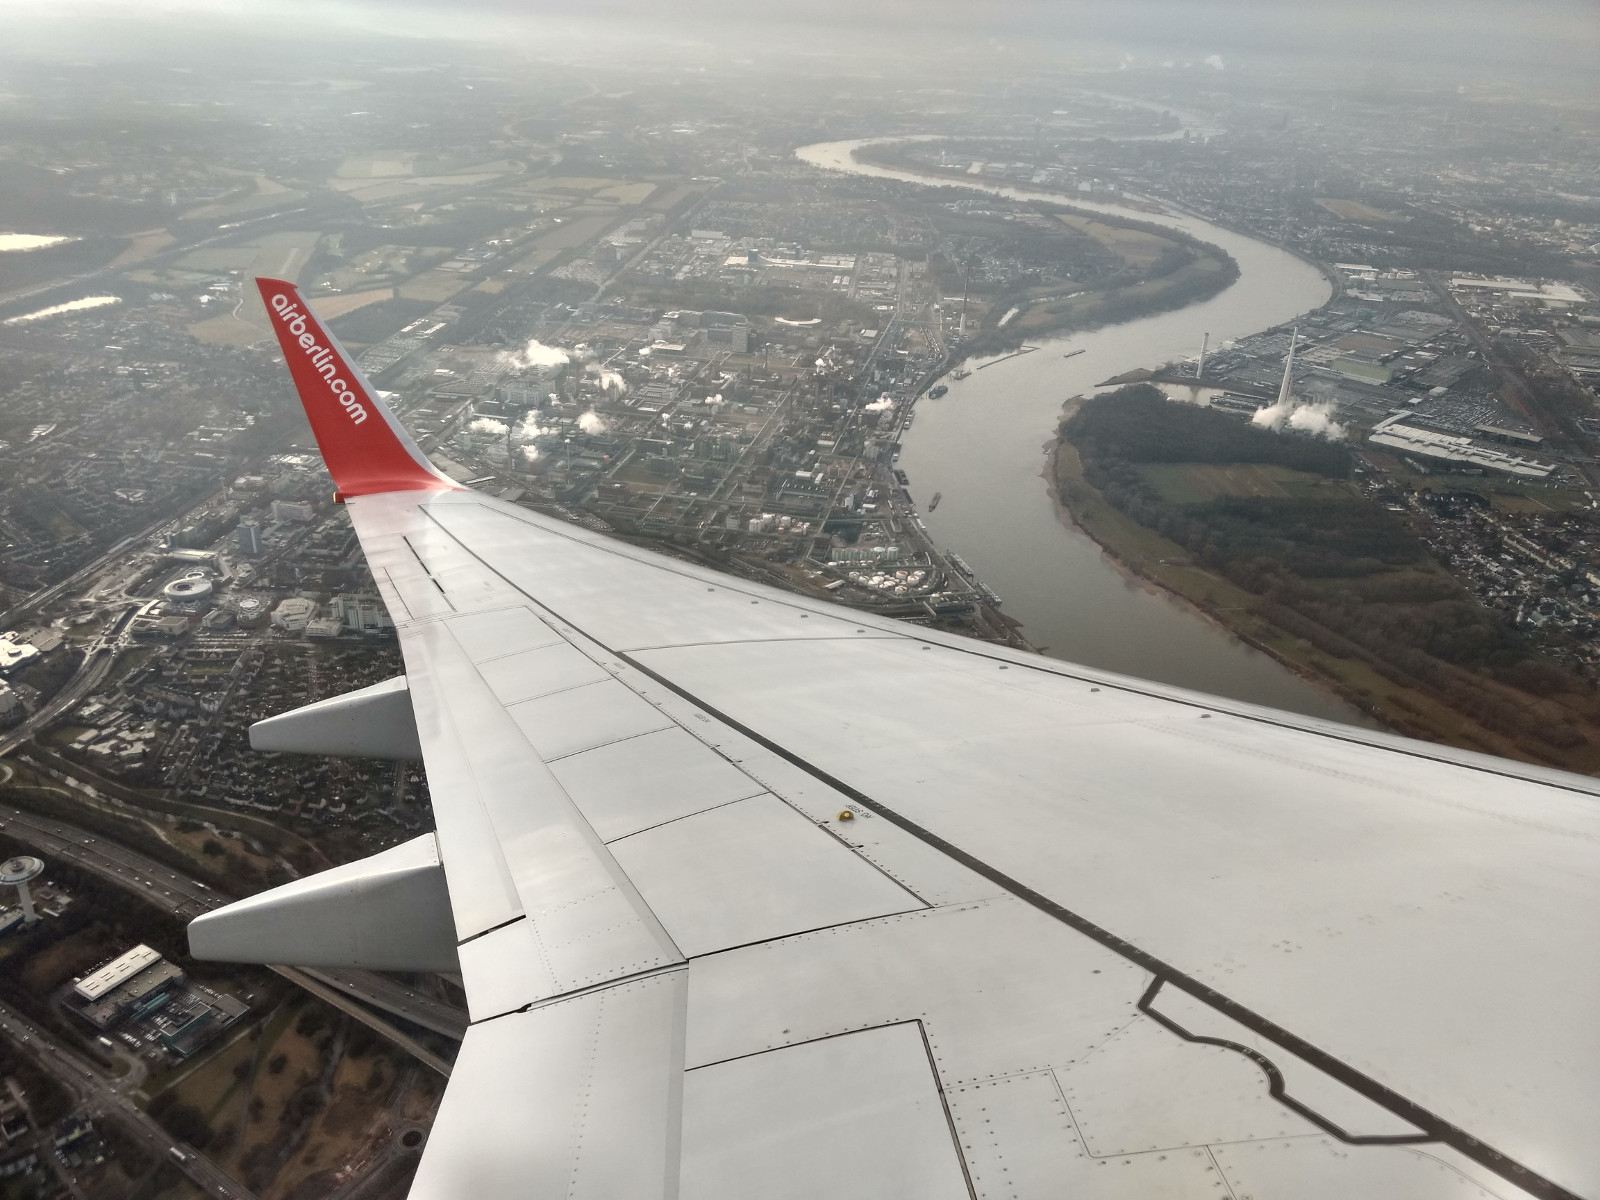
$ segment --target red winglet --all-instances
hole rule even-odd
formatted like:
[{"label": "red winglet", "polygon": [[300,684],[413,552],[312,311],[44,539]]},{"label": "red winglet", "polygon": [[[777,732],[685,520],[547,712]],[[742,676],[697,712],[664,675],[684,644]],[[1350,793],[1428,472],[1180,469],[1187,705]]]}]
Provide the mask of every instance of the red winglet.
[{"label": "red winglet", "polygon": [[459,485],[436,470],[371,388],[342,347],[310,309],[293,283],[267,278],[257,278],[258,287],[339,498],[395,491],[460,489]]}]

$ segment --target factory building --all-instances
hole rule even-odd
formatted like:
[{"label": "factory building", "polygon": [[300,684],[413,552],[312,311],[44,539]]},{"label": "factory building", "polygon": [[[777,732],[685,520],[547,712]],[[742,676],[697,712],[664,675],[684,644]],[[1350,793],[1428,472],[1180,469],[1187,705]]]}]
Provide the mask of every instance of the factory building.
[{"label": "factory building", "polygon": [[139,945],[79,980],[73,987],[76,1011],[98,1029],[107,1029],[125,1019],[137,1019],[154,1012],[170,1002],[172,990],[186,979],[183,970],[146,945]]},{"label": "factory building", "polygon": [[121,1027],[115,1036],[144,1053],[158,1046],[180,1060],[194,1053],[247,1013],[249,1007],[235,997],[187,982],[185,971],[148,946],[140,944],[75,982],[66,1006],[101,1032]]},{"label": "factory building", "polygon": [[1391,452],[1442,464],[1457,470],[1475,470],[1493,472],[1527,480],[1547,480],[1554,474],[1554,465],[1478,445],[1471,438],[1399,424],[1407,414],[1401,412],[1376,424],[1367,438],[1368,444]]}]

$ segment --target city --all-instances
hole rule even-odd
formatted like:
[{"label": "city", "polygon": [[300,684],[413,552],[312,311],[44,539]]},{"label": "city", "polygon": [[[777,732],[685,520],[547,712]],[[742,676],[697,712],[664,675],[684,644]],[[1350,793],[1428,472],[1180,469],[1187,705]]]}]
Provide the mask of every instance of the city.
[{"label": "city", "polygon": [[[986,489],[1026,485],[1051,535],[1079,537],[1115,586],[1177,599],[1296,688],[1324,716],[1591,775],[1600,759],[1600,107],[1557,91],[1419,80],[1407,87],[1186,60],[939,55],[936,69],[776,51],[767,60],[644,49],[545,57],[364,33],[304,48],[264,42],[247,63],[6,51],[0,126],[0,859],[0,987],[0,1197],[402,1197],[469,1021],[460,977],[197,963],[187,956],[183,922],[237,899],[400,844],[434,828],[422,764],[254,751],[253,722],[406,673],[393,620],[291,389],[254,278],[294,282],[440,472],[501,501],[740,579],[1003,648],[1086,660],[1039,612],[1057,600],[1009,585],[1053,551],[981,509]],[[1221,421],[1347,454],[1325,471],[1256,458],[1118,457],[1074,438],[1074,412],[1140,384]],[[1280,500],[1373,516],[1402,548],[1298,579],[1245,563],[1204,526]],[[1027,458],[1005,481],[920,470],[936,437],[953,461],[1019,413],[1004,406],[1026,389],[1049,418],[1014,430]],[[1304,297],[1227,327],[1210,309],[1262,276],[1245,243],[1295,261]],[[1440,633],[1443,607],[1484,632],[1470,647]],[[1163,340],[1094,341],[1161,320]]]}]

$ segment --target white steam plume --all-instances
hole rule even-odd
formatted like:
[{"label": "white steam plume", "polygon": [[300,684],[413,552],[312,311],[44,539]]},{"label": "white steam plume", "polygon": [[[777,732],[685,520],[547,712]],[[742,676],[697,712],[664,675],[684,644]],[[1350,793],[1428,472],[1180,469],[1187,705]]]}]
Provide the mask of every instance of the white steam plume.
[{"label": "white steam plume", "polygon": [[711,406],[721,406],[725,401],[721,393],[717,393],[706,398],[705,403]]},{"label": "white steam plume", "polygon": [[548,346],[536,340],[529,340],[523,350],[516,352],[501,352],[497,357],[499,361],[517,370],[525,370],[540,367],[552,367],[564,365],[571,360],[566,352],[554,347]]},{"label": "white steam plume", "polygon": [[1271,405],[1257,410],[1251,418],[1252,424],[1275,431],[1281,430],[1296,407],[1294,400],[1285,398],[1277,401]]},{"label": "white steam plume", "polygon": [[507,423],[487,417],[480,417],[470,422],[469,431],[492,435],[497,437],[504,436],[509,432],[510,427]]},{"label": "white steam plume", "polygon": [[525,416],[513,435],[516,441],[530,441],[535,438],[555,433],[553,429],[540,426],[538,422],[537,413],[529,412]]},{"label": "white steam plume", "polygon": [[530,443],[520,447],[521,453],[526,462],[531,462],[536,461],[540,456],[540,452],[537,446]]},{"label": "white steam plume", "polygon": [[1288,416],[1288,428],[1331,440],[1344,440],[1346,435],[1345,427],[1332,420],[1332,406],[1328,404],[1305,404],[1296,409]]},{"label": "white steam plume", "polygon": [[1331,419],[1331,404],[1303,404],[1296,401],[1292,393],[1293,371],[1298,340],[1298,327],[1293,331],[1285,362],[1285,366],[1278,396],[1273,404],[1256,412],[1251,419],[1253,424],[1275,431],[1281,431],[1286,427],[1293,430],[1334,440],[1344,440],[1346,429]]},{"label": "white steam plume", "polygon": [[586,372],[590,375],[596,377],[599,386],[604,390],[613,390],[619,394],[627,392],[627,383],[619,372],[601,367],[599,364],[591,362],[586,365]]},{"label": "white steam plume", "polygon": [[863,408],[863,412],[870,412],[874,413],[886,411],[893,408],[893,402],[889,397],[885,396],[866,404]]},{"label": "white steam plume", "polygon": [[1252,417],[1252,424],[1277,432],[1287,429],[1335,441],[1345,440],[1346,428],[1332,419],[1332,404],[1301,404],[1289,397],[1257,411]]},{"label": "white steam plume", "polygon": [[578,419],[579,429],[586,434],[597,435],[605,431],[607,427],[605,422],[592,410],[582,414]]}]

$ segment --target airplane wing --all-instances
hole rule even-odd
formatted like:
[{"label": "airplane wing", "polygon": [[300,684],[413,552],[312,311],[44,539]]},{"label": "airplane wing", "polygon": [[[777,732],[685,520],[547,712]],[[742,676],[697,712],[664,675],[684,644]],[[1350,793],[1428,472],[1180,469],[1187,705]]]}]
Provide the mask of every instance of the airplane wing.
[{"label": "airplane wing", "polygon": [[1600,808],[1595,781],[1139,682],[864,614],[719,574],[457,486],[434,471],[290,284],[259,281],[323,451],[399,634],[405,678],[262,723],[257,745],[276,749],[422,756],[433,796],[436,835],[203,917],[190,927],[195,953],[216,958],[437,969],[458,964],[472,1019],[414,1184],[413,1197],[1232,1197],[1600,1197]]}]

